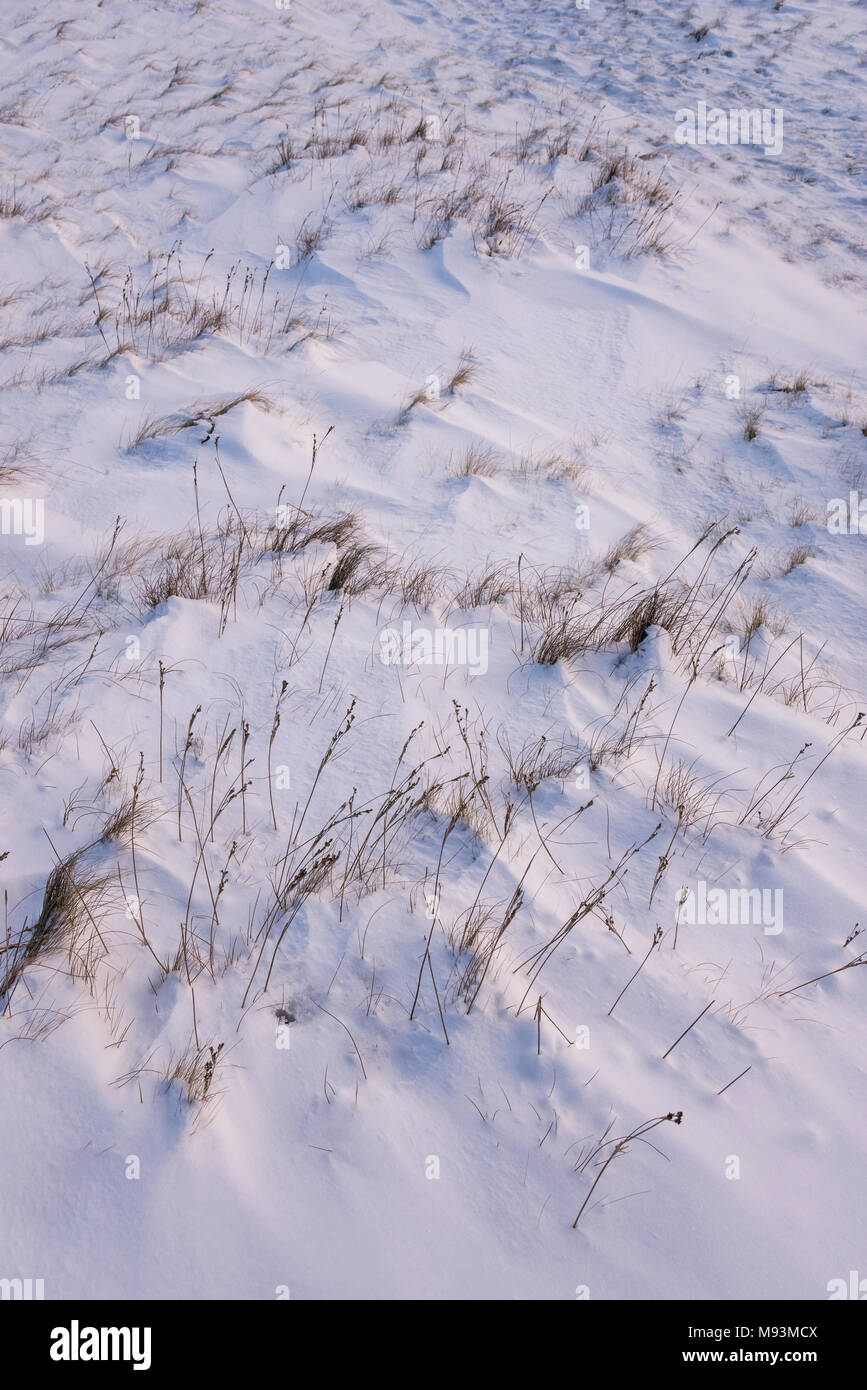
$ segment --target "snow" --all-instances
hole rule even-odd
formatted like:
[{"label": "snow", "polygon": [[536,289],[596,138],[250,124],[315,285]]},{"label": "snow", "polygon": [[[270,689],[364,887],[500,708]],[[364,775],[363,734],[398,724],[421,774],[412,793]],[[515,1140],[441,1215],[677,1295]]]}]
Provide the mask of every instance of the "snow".
[{"label": "snow", "polygon": [[[44,1278],[46,1298],[816,1299],[863,1262],[863,1054],[862,885],[864,538],[828,528],[829,504],[865,487],[863,128],[856,93],[867,33],[859,4],[744,1],[721,8],[543,0],[337,3],[66,3],[62,15],[8,0],[2,68],[0,432],[0,880],[4,898],[0,991],[0,1278]],[[679,144],[676,111],[698,105],[784,111],[783,147]],[[677,920],[682,890],[736,904],[763,890],[782,912],[734,924]],[[389,630],[429,639],[428,660],[382,660]],[[562,660],[539,662],[539,639],[559,623],[584,634]],[[616,625],[658,586],[662,600],[631,643]],[[59,855],[54,935],[32,946]],[[522,753],[549,766],[529,797],[513,778]],[[572,1226],[615,1141],[679,1111],[617,1153]],[[578,914],[537,975],[538,953]],[[332,577],[363,546],[349,586]],[[43,502],[44,541],[23,522]]]}]

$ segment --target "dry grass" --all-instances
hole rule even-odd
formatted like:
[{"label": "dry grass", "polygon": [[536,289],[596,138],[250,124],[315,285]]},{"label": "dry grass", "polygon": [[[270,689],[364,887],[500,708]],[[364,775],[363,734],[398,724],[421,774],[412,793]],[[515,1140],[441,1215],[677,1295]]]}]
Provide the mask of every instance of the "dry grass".
[{"label": "dry grass", "polygon": [[451,605],[458,610],[463,611],[502,603],[506,598],[514,594],[516,587],[516,578],[513,566],[505,562],[487,565],[474,574],[468,574],[455,591],[451,600]]},{"label": "dry grass", "polygon": [[460,478],[473,476],[487,478],[494,477],[503,470],[503,458],[492,445],[474,444],[469,446],[458,460],[449,459],[449,477]]},{"label": "dry grass", "polygon": [[349,184],[344,200],[349,210],[358,211],[369,206],[382,206],[389,207],[397,205],[401,200],[402,192],[401,185],[384,174],[380,182],[371,181],[369,173],[360,171],[354,175]]},{"label": "dry grass", "polygon": [[545,476],[552,481],[568,481],[574,483],[579,490],[587,491],[591,474],[589,466],[579,457],[555,450],[550,452],[538,451],[531,447],[522,452],[514,469],[515,473],[525,481],[533,477]]},{"label": "dry grass", "polygon": [[524,743],[520,749],[513,751],[506,736],[500,738],[500,746],[506,757],[512,783],[532,796],[545,781],[552,780],[564,781],[583,760],[583,753],[578,745],[569,743],[563,737],[558,741],[553,741],[543,734]]},{"label": "dry grass", "polygon": [[591,173],[590,192],[576,203],[573,214],[577,218],[587,217],[612,255],[618,248],[629,257],[650,253],[666,256],[675,247],[672,233],[681,194],[670,182],[665,168],[655,174],[624,149],[605,147]]},{"label": "dry grass", "polygon": [[405,425],[409,419],[413,410],[422,405],[432,405],[438,397],[429,393],[427,386],[411,391],[406,397],[399,408],[395,423],[399,426]]},{"label": "dry grass", "polygon": [[307,214],[303,220],[294,238],[293,265],[299,265],[310,259],[323,244],[331,228],[331,223],[325,211],[318,218],[311,214]]},{"label": "dry grass", "polygon": [[785,629],[785,621],[764,597],[748,602],[742,602],[739,615],[732,623],[732,629],[741,635],[747,643],[763,628],[775,636],[779,636]]},{"label": "dry grass", "polygon": [[18,191],[17,186],[14,181],[11,187],[7,186],[0,190],[0,217],[5,219],[20,218],[29,222],[33,222],[41,220],[48,216],[48,210],[39,208],[24,201]]},{"label": "dry grass", "polygon": [[827,383],[814,376],[810,367],[784,377],[775,374],[769,386],[770,391],[785,394],[796,400],[802,399],[807,393],[811,387],[827,388]]},{"label": "dry grass", "polygon": [[446,389],[449,394],[453,394],[461,387],[469,384],[473,379],[477,370],[477,366],[472,347],[467,345],[462,351],[458,362],[451,376],[446,383]]},{"label": "dry grass", "polygon": [[509,174],[495,186],[485,193],[481,200],[481,214],[474,227],[474,237],[476,244],[491,255],[518,256],[525,247],[535,228],[535,219],[541,205],[553,190],[549,189],[538,201],[534,207],[509,194]]},{"label": "dry grass", "polygon": [[782,572],[784,576],[790,574],[797,568],[805,564],[808,559],[814,554],[812,547],[804,544],[798,544],[792,548],[790,552],[784,557]]},{"label": "dry grass", "polygon": [[[712,583],[707,575],[714,556],[733,531],[721,532],[715,524],[707,529],[689,553],[669,575],[651,588],[637,591],[633,584],[609,598],[606,588],[595,602],[584,596],[582,587],[593,582],[595,566],[581,579],[577,576],[565,581],[556,574],[542,577],[528,593],[524,603],[525,619],[542,630],[530,641],[530,659],[545,665],[571,660],[588,651],[600,651],[625,644],[631,652],[637,651],[653,626],[667,630],[674,654],[681,654],[694,671],[709,656],[708,645],[751,570],[757,552],[751,551],[722,584]],[[704,547],[706,552],[696,575],[689,581],[682,570],[686,560]],[[638,537],[639,554],[644,537]]]},{"label": "dry grass", "polygon": [[326,587],[329,592],[342,592],[348,595],[358,594],[375,586],[382,576],[381,569],[372,565],[372,558],[380,552],[377,546],[370,544],[353,542],[340,551],[336,562],[330,573]]},{"label": "dry grass", "polygon": [[294,299],[286,303],[270,284],[273,265],[263,271],[234,263],[220,280],[208,278],[209,255],[203,258],[197,273],[190,277],[176,250],[159,259],[149,277],[142,281],[129,269],[119,287],[108,268],[88,269],[90,289],[83,302],[93,304],[94,324],[104,345],[106,362],[123,353],[132,353],[148,361],[161,361],[172,354],[187,351],[208,335],[225,335],[242,346],[254,346],[266,355],[273,343],[284,343],[300,327],[302,336],[289,342],[288,348],[319,330],[295,304]]},{"label": "dry grass", "polygon": [[0,446],[0,486],[16,484],[33,475],[37,466],[37,457],[32,448],[29,440],[19,439],[6,446]]},{"label": "dry grass", "polygon": [[386,568],[383,578],[383,591],[397,595],[402,607],[412,606],[420,610],[429,610],[437,599],[443,596],[453,582],[453,574],[448,568],[423,559],[417,559],[405,563],[401,562]]},{"label": "dry grass", "polygon": [[0,978],[0,1000],[6,1001],[29,969],[61,948],[65,951],[71,973],[79,978],[92,981],[98,962],[108,951],[99,926],[113,904],[114,882],[111,874],[88,862],[93,845],[74,852],[56,863],[47,876],[39,916],[30,927],[26,921],[15,937],[8,937],[3,954],[3,969]]},{"label": "dry grass", "polygon": [[763,403],[750,405],[744,404],[737,413],[743,428],[743,438],[748,442],[752,442],[759,436],[761,423],[767,406]]},{"label": "dry grass", "polygon": [[794,529],[799,529],[803,526],[818,520],[818,515],[814,509],[803,496],[799,495],[791,500],[789,508],[789,525]]},{"label": "dry grass", "polygon": [[360,119],[346,122],[332,132],[329,128],[324,107],[320,107],[314,117],[314,129],[304,148],[315,160],[322,160],[339,158],[356,148],[367,146],[370,138],[368,133]]},{"label": "dry grass", "polygon": [[194,402],[183,411],[169,416],[145,416],[135,430],[120,444],[127,452],[131,452],[146,442],[167,437],[198,426],[203,427],[210,424],[212,431],[214,421],[222,417],[243,404],[250,404],[267,412],[274,408],[274,402],[266,393],[257,388],[250,388],[231,397]]},{"label": "dry grass", "polygon": [[642,522],[635,526],[607,550],[601,563],[604,569],[611,575],[625,559],[635,563],[645,554],[659,547],[660,543],[651,537],[648,526]]},{"label": "dry grass", "polygon": [[212,1087],[217,1066],[224,1047],[222,1042],[215,1047],[211,1044],[200,1046],[192,1040],[183,1053],[176,1057],[172,1056],[165,1070],[163,1079],[166,1089],[179,1084],[184,1099],[187,1103],[203,1105],[215,1095]]},{"label": "dry grass", "polygon": [[721,21],[718,17],[716,20],[702,24],[693,30],[689,31],[689,36],[699,43],[714,29],[720,26]]},{"label": "dry grass", "polygon": [[267,168],[267,173],[272,176],[292,168],[297,160],[297,154],[292,140],[287,134],[279,139],[273,159]]}]

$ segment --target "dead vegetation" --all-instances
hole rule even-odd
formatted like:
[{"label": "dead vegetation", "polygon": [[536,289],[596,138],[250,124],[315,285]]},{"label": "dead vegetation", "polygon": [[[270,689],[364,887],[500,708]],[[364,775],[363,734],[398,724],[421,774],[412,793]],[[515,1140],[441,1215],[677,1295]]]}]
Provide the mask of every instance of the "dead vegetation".
[{"label": "dead vegetation", "polygon": [[213,433],[215,421],[244,404],[249,404],[268,412],[274,408],[273,399],[259,388],[250,388],[233,396],[220,399],[193,402],[182,411],[175,414],[161,417],[146,416],[125,442],[126,451],[131,452],[147,442],[169,437],[189,429],[209,427],[206,439]]},{"label": "dead vegetation", "polygon": [[[151,274],[142,280],[129,268],[119,284],[108,269],[89,270],[90,291],[84,302],[93,304],[94,324],[105,350],[104,363],[124,354],[133,354],[153,363],[188,350],[207,336],[223,335],[241,346],[254,346],[266,355],[273,346],[287,352],[312,335],[322,332],[318,322],[282,296],[271,284],[273,263],[262,272],[235,262],[220,281],[209,274],[210,254],[203,259],[194,278],[188,273],[179,253],[174,251],[159,259]],[[306,219],[299,231],[295,251],[296,264],[311,255],[328,230],[324,213],[318,222]]]},{"label": "dead vegetation", "polygon": [[675,228],[681,193],[672,183],[665,166],[654,174],[640,158],[630,155],[628,151],[607,145],[599,149],[592,166],[589,192],[576,201],[572,215],[579,219],[586,219],[598,242],[605,244],[609,256],[618,252],[630,258],[651,253],[661,256],[667,256],[676,246]]},{"label": "dead vegetation", "polygon": [[[741,561],[722,583],[710,581],[709,572],[715,555],[738,528],[722,531],[715,525],[707,529],[689,552],[662,581],[641,590],[632,584],[619,594],[591,599],[582,596],[580,588],[563,590],[556,575],[538,583],[530,601],[531,619],[543,629],[530,645],[531,659],[543,665],[572,660],[583,654],[623,645],[631,652],[637,651],[653,627],[666,631],[673,653],[699,669],[708,660],[710,644],[722,617],[747,578],[755,558],[754,551]],[[614,573],[623,559],[645,553],[651,543],[643,528],[638,528],[607,556],[602,569]],[[683,572],[684,562],[704,548],[704,554],[696,575],[688,580]]]},{"label": "dead vegetation", "polygon": [[492,478],[502,471],[503,465],[502,457],[493,446],[479,443],[470,445],[458,460],[450,459],[449,468],[450,475],[456,478],[477,477]]}]

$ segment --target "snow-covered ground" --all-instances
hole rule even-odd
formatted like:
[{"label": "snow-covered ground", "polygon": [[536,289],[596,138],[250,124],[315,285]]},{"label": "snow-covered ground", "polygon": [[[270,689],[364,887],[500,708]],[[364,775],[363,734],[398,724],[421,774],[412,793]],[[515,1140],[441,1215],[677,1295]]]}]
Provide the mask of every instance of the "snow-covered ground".
[{"label": "snow-covered ground", "polygon": [[43,1279],[46,1298],[827,1298],[829,1282],[867,1268],[863,1201],[863,883],[865,550],[856,519],[867,481],[863,84],[867,7],[844,0],[744,0],[717,5],[550,0],[333,0],[8,3],[0,46],[2,97],[0,420],[0,1191],[0,1279]]}]

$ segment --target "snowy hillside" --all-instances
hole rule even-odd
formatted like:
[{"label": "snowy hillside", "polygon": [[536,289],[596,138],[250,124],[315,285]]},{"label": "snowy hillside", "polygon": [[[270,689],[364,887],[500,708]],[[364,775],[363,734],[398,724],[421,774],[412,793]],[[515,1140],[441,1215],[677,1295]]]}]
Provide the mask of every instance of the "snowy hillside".
[{"label": "snowy hillside", "polygon": [[550,0],[270,0],[67,0],[59,7],[7,0],[1,44],[0,301],[0,1279],[44,1279],[45,1298],[821,1299],[864,1264],[864,902],[865,646],[867,449],[864,81],[867,6],[847,0],[730,0],[719,5]]}]

